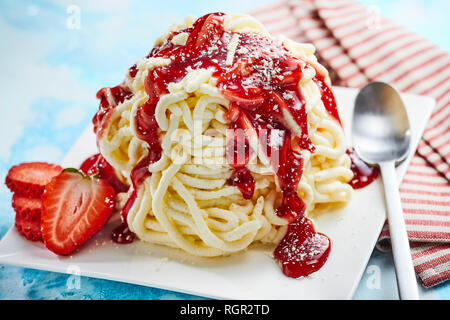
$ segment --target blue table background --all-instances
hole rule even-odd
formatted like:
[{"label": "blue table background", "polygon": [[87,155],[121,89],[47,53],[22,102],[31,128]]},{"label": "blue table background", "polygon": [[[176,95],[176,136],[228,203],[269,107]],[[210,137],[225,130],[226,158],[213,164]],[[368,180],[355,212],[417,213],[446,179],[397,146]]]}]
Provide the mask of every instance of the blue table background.
[{"label": "blue table background", "polygon": [[[120,83],[127,68],[149,51],[155,38],[173,22],[181,20],[187,14],[200,15],[212,11],[235,12],[246,12],[272,1],[268,0],[235,0],[159,1],[106,0],[32,1],[0,0],[0,93],[2,98],[0,102],[0,181],[4,181],[7,171],[11,165],[25,161],[38,161],[59,162],[90,121],[98,106],[94,95],[99,88]],[[76,286],[70,285],[71,280],[68,275],[0,265],[0,299],[190,299],[199,297],[152,288],[84,277]],[[450,0],[362,0],[363,3],[417,32],[450,52],[450,21],[447,16],[450,9]],[[374,251],[355,295],[354,299],[396,299],[397,295],[391,254]],[[14,223],[14,213],[11,207],[11,195],[2,182],[0,188],[0,238]],[[450,299],[450,282],[428,290],[419,288],[422,299]]]}]

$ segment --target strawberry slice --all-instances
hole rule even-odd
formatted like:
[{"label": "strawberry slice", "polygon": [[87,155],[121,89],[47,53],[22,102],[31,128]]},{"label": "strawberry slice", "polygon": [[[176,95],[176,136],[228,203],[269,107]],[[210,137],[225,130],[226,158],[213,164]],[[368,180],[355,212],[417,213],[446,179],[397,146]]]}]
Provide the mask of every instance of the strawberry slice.
[{"label": "strawberry slice", "polygon": [[6,177],[5,182],[6,185],[12,192],[33,197],[40,197],[44,190],[46,184],[54,177],[62,171],[62,167],[56,165],[43,162],[32,162],[28,163],[24,163],[11,167]]},{"label": "strawberry slice", "polygon": [[18,194],[17,193],[13,195],[12,201],[12,205],[16,213],[15,220],[15,225],[18,232],[27,239],[31,241],[41,241],[40,221],[42,209],[42,204],[40,198],[32,198]]},{"label": "strawberry slice", "polygon": [[29,219],[40,221],[41,214],[42,210],[42,203],[40,198],[31,198],[27,196],[22,195],[15,193],[12,198],[12,206],[17,214],[19,213],[26,218]]},{"label": "strawberry slice", "polygon": [[33,218],[25,213],[20,211],[16,211],[15,226],[18,232],[28,240],[33,241],[41,241],[42,237],[41,236],[41,231],[40,222],[39,218]]},{"label": "strawberry slice", "polygon": [[115,191],[105,180],[87,176],[85,176],[76,169],[65,169],[62,173],[55,177],[51,181],[46,187],[42,196],[43,210],[41,218],[41,228],[43,241],[48,249],[57,254],[62,255],[68,255],[80,247],[99,231],[105,224],[111,215],[115,204]]}]

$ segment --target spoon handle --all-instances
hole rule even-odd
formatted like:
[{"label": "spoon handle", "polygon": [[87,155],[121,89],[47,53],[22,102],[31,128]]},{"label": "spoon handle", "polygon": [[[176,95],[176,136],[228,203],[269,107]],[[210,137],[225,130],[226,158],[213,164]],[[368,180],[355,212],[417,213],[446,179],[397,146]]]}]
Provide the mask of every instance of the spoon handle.
[{"label": "spoon handle", "polygon": [[379,164],[381,171],[385,192],[387,211],[395,269],[400,300],[418,300],[419,297],[416,278],[413,266],[407,233],[401,204],[394,162],[384,162]]}]

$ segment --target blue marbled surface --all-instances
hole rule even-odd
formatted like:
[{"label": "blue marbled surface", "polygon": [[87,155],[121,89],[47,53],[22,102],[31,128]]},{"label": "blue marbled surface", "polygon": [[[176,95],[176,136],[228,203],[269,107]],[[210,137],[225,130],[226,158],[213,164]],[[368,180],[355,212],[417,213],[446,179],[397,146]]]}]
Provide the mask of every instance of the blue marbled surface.
[{"label": "blue marbled surface", "polygon": [[[94,95],[99,88],[119,83],[128,67],[137,59],[147,53],[157,35],[164,31],[173,22],[181,19],[187,14],[200,15],[211,11],[244,12],[272,1],[262,0],[133,1],[129,0],[63,1],[0,0],[0,93],[2,98],[0,102],[0,180],[3,181],[10,166],[15,163],[40,160],[58,163],[90,121],[98,106]],[[79,286],[68,286],[69,277],[65,275],[10,266],[0,265],[0,299],[189,299],[198,297],[164,290],[91,278],[82,277]],[[450,21],[447,16],[450,11],[450,0],[362,0],[365,4],[376,7],[380,12],[428,38],[445,49],[450,51]],[[375,250],[354,297],[356,299],[397,299],[395,277],[390,254],[382,253]],[[13,211],[11,207],[11,195],[2,183],[0,189],[0,238],[13,224]],[[421,297],[425,299],[450,299],[450,284],[444,284],[428,290],[421,288]],[[73,19],[79,10],[79,20]]]}]

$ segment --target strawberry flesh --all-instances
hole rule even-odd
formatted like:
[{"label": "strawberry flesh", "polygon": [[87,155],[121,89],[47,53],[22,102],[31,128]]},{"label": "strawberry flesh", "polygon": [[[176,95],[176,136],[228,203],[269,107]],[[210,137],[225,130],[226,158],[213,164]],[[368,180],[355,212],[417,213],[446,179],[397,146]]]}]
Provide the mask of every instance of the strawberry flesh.
[{"label": "strawberry flesh", "polygon": [[25,197],[14,195],[13,198],[13,206],[16,212],[15,221],[15,226],[18,232],[28,240],[33,241],[41,241],[40,219],[41,213],[41,203],[40,199],[36,198],[29,199]]},{"label": "strawberry flesh", "polygon": [[6,177],[5,182],[6,186],[13,192],[15,193],[32,197],[40,197],[44,190],[46,184],[50,182],[50,180],[62,171],[62,167],[56,165],[43,162],[30,162],[28,163],[24,163],[11,167]]},{"label": "strawberry flesh", "polygon": [[40,198],[33,198],[25,196],[18,194],[14,194],[12,198],[12,206],[16,213],[20,213],[25,217],[29,219],[33,219],[39,221],[41,216],[42,208],[42,203]]},{"label": "strawberry flesh", "polygon": [[115,203],[115,191],[105,180],[91,177],[87,177],[78,172],[68,171],[65,170],[48,184],[42,197],[43,209],[41,221],[42,238],[47,248],[53,252],[60,255],[67,255],[73,252],[80,247],[99,231],[105,225],[112,213]]}]

